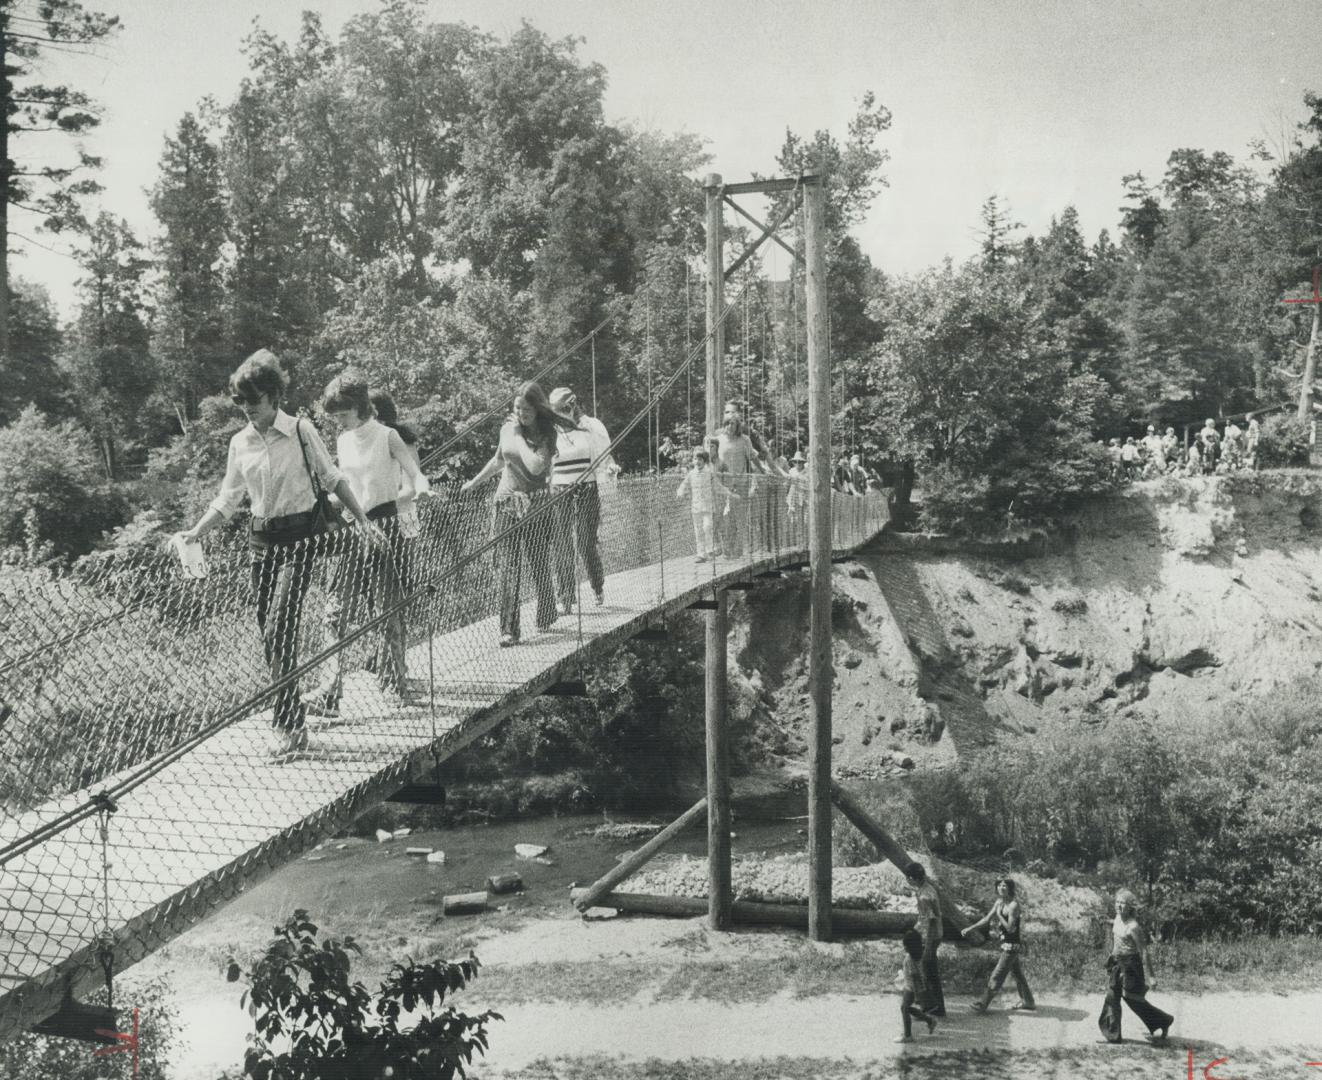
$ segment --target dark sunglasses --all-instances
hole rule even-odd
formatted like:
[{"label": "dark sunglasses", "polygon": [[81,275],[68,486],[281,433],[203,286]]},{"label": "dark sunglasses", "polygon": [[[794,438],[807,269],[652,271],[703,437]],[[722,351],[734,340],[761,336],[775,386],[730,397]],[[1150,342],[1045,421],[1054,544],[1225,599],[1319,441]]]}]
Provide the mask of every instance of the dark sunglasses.
[{"label": "dark sunglasses", "polygon": [[254,397],[250,397],[239,395],[231,395],[231,399],[234,405],[242,407],[245,406],[254,407],[258,405],[261,400],[260,396]]}]

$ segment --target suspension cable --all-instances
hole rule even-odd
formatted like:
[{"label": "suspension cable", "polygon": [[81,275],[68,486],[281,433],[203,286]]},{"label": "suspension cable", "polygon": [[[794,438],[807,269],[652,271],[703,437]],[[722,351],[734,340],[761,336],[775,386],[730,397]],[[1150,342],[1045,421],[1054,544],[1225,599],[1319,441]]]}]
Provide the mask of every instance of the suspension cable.
[{"label": "suspension cable", "polygon": [[[583,482],[649,414],[653,402],[647,402],[572,484],[565,486],[561,493],[540,501],[521,518],[468,553],[462,555],[430,582],[349,632],[332,645],[226,711],[221,716],[174,747],[114,781],[106,787],[27,834],[0,847],[0,867],[99,811],[109,801],[114,803],[223,730],[250,714],[252,710],[283,688],[290,685],[422,598],[436,593],[440,583],[452,577],[532,521],[551,511],[561,498],[572,497]],[[702,341],[656,391],[665,394],[693,364],[696,356],[735,309],[730,303]]]},{"label": "suspension cable", "polygon": [[[454,445],[465,438],[486,421],[502,412],[513,395],[508,397],[501,397],[496,404],[448,439],[437,449],[433,451],[421,462],[420,467],[425,470]],[[595,349],[595,335],[616,317],[613,313],[608,315],[583,337],[535,374],[530,381],[539,382],[585,345],[591,343]],[[594,410],[596,405],[595,398],[595,359],[594,362]]]}]

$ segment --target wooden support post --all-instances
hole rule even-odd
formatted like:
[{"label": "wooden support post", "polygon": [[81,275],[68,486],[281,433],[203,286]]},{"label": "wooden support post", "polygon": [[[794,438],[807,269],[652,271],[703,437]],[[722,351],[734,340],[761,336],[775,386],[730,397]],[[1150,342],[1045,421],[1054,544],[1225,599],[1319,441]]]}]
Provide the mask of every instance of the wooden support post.
[{"label": "wooden support post", "polygon": [[[728,600],[723,589],[716,595],[716,607],[705,615],[705,708],[709,876],[708,907],[709,925],[717,930],[729,928],[732,899],[730,827],[731,823],[727,715],[727,668]],[[706,437],[716,436],[723,413],[724,297],[722,186],[718,173],[705,177],[707,246],[706,338]]]},{"label": "wooden support post", "polygon": [[729,928],[732,898],[731,802],[730,791],[727,710],[727,672],[728,594],[723,590],[717,594],[717,609],[706,614],[706,665],[705,674],[707,795],[708,808],[708,859],[709,865],[708,912],[710,928],[720,930]]},{"label": "wooden support post", "polygon": [[807,335],[809,402],[809,523],[811,576],[810,595],[809,683],[811,730],[809,738],[809,909],[808,932],[811,940],[829,940],[831,935],[832,856],[831,843],[832,700],[833,678],[831,649],[832,545],[830,430],[831,364],[827,349],[824,212],[824,192],[820,177],[804,177]]},{"label": "wooden support post", "polygon": [[[904,873],[912,857],[906,849],[895,841],[883,827],[872,817],[852,794],[838,784],[831,782],[831,799],[845,816],[877,849],[882,856]],[[937,891],[941,904],[944,938],[958,940],[963,929],[970,924],[954,905],[953,901],[934,878],[929,877]]]},{"label": "wooden support post", "polygon": [[694,823],[706,813],[708,803],[705,797],[641,847],[619,863],[585,890],[576,890],[572,895],[575,906],[584,911],[593,906],[619,883],[628,878],[658,853],[670,840]]}]

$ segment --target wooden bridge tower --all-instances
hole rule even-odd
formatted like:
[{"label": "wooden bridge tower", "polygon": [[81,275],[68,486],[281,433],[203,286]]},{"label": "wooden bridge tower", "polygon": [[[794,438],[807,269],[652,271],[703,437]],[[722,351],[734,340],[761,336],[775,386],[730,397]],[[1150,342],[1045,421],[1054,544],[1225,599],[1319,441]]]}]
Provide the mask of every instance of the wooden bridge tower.
[{"label": "wooden bridge tower", "polygon": [[[810,645],[809,838],[809,936],[818,941],[831,937],[831,768],[832,728],[831,603],[830,366],[826,328],[826,291],[823,224],[824,194],[820,176],[813,175],[725,185],[718,174],[705,177],[707,282],[706,301],[706,436],[715,436],[721,424],[724,401],[724,284],[769,237],[805,265],[809,406],[809,523],[811,586]],[[727,679],[728,604],[725,590],[718,592],[716,609],[706,612],[706,723],[710,926],[719,929],[729,926],[732,908]],[[723,207],[727,204],[762,232],[727,269],[723,257]],[[765,226],[737,205],[733,197],[743,194],[768,194],[788,191],[794,194],[777,219]],[[804,215],[804,252],[800,254],[774,234],[798,208],[801,196]]]}]

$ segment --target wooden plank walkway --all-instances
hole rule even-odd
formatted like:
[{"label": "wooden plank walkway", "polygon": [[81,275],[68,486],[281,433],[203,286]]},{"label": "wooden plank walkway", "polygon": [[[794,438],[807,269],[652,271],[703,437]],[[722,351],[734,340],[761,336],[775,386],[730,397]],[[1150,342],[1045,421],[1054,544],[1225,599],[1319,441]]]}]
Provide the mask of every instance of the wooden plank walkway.
[{"label": "wooden plank walkway", "polygon": [[[132,965],[259,879],[338,830],[363,809],[391,794],[434,758],[444,759],[481,736],[561,678],[576,676],[585,664],[638,632],[731,584],[768,570],[807,563],[805,551],[779,551],[697,564],[689,554],[607,576],[605,605],[595,606],[589,594],[581,610],[511,648],[500,648],[494,615],[450,631],[409,649],[409,672],[426,677],[430,652],[436,671],[434,693],[423,706],[391,706],[366,671],[347,674],[342,715],[337,721],[309,721],[309,750],[279,759],[270,756],[270,711],[235,722],[124,796],[109,823],[109,877],[103,880],[102,843],[96,819],[84,820],[0,868],[0,1038],[7,1038],[55,1011],[66,988],[82,995],[102,983],[93,948],[98,932],[113,933],[116,970]],[[112,777],[2,824],[0,843],[22,836],[116,780]],[[843,555],[867,541],[853,510],[854,527],[837,528]],[[524,627],[533,627],[532,604],[521,611]]]}]

